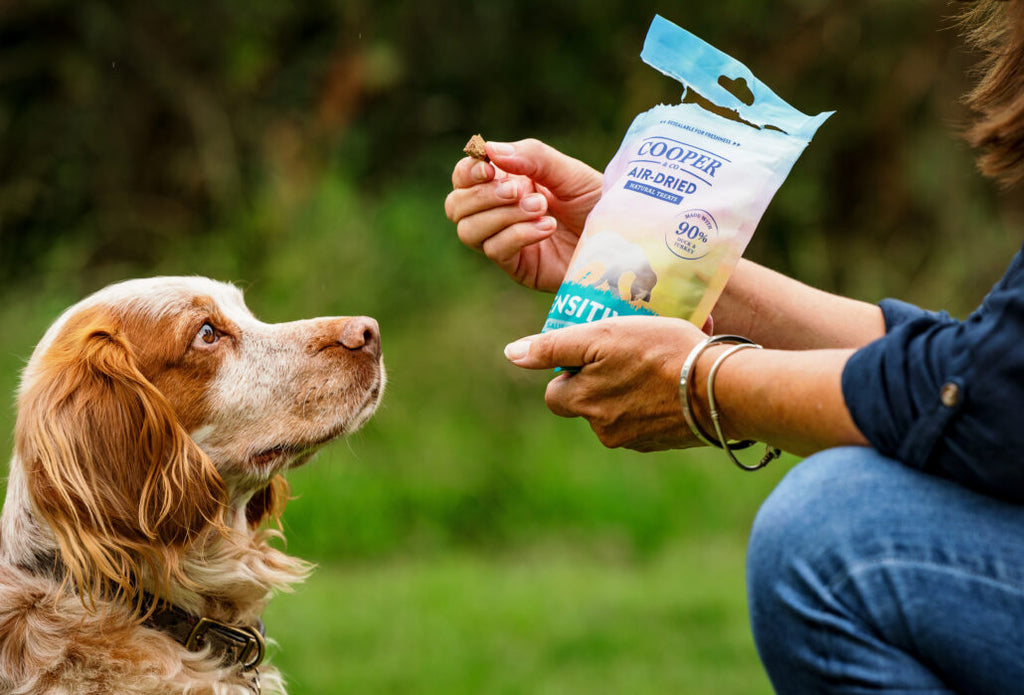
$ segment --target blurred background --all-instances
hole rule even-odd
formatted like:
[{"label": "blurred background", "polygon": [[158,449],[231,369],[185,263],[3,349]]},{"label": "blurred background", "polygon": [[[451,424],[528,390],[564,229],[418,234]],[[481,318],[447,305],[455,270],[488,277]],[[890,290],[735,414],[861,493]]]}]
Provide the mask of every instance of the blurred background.
[{"label": "blurred background", "polygon": [[265,619],[293,693],[769,693],[747,628],[743,581],[744,542],[759,502],[795,461],[789,458],[755,475],[743,475],[714,452],[690,451],[645,455],[603,449],[582,421],[556,419],[542,404],[547,374],[519,373],[500,354],[506,342],[541,328],[551,297],[524,290],[459,242],[442,206],[463,144],[474,131],[496,141],[536,136],[600,169],[609,161],[634,115],[660,102],[677,102],[682,88],[638,59],[647,26],[658,12],[744,62],[782,97],[808,114],[835,109],[770,205],[745,255],[817,286],[872,301],[891,295],[964,316],[1002,273],[1024,230],[1024,202],[981,178],[958,134],[968,116],[959,102],[976,57],[963,47],[950,4],[942,0],[719,2],[520,0],[515,3],[372,0],[102,2],[98,0],[0,1],[0,377],[8,405],[0,410],[0,443],[10,450],[17,374],[47,325],[71,302],[115,280],[157,274],[202,274],[239,283],[257,317],[273,322],[322,315],[371,314],[380,320],[391,383],[379,414],[362,431],[289,476],[296,496],[284,518],[289,550],[320,564],[307,586],[274,601]]}]

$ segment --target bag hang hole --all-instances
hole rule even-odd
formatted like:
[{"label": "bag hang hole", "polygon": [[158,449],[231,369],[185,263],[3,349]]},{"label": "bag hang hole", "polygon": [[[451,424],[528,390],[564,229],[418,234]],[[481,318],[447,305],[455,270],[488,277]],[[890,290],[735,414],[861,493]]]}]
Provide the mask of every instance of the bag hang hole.
[{"label": "bag hang hole", "polygon": [[734,78],[730,78],[725,75],[720,75],[717,81],[720,86],[745,105],[750,106],[754,104],[755,98],[753,93],[747,83],[746,79],[742,77]]},{"label": "bag hang hole", "polygon": [[706,98],[691,87],[687,86],[681,101],[684,105],[690,103],[695,104],[705,110],[727,119],[738,122],[756,129],[760,129],[760,126],[741,117],[737,110],[727,108],[719,105]]},{"label": "bag hang hole", "polygon": [[688,85],[680,101],[684,104],[694,104],[707,111],[727,119],[740,123],[758,130],[772,130],[785,134],[789,134],[785,130],[773,124],[768,123],[761,125],[752,122],[742,117],[738,110],[725,108],[708,99]]},{"label": "bag hang hole", "polygon": [[[774,93],[743,64],[666,19],[656,14],[645,39],[641,58],[652,67],[698,93],[705,101],[700,102],[700,107],[736,122],[741,122],[764,130],[788,134],[806,144],[832,111],[810,116],[797,110]],[[715,108],[709,108],[708,102],[714,103]]]}]

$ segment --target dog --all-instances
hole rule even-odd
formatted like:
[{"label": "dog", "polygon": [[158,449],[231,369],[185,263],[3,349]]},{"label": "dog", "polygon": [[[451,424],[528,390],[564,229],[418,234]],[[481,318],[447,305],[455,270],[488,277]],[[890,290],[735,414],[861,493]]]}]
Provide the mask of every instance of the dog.
[{"label": "dog", "polygon": [[282,674],[262,662],[265,639],[260,616],[271,595],[304,580],[312,566],[271,546],[289,490],[281,474],[308,461],[323,444],[359,429],[377,409],[386,381],[377,322],[369,317],[331,317],[269,325],[254,318],[235,286],[201,277],[156,277],[113,284],[69,308],[50,326],[24,369],[19,388],[15,444],[0,525],[0,693],[14,695],[173,694],[245,695],[286,693]]}]

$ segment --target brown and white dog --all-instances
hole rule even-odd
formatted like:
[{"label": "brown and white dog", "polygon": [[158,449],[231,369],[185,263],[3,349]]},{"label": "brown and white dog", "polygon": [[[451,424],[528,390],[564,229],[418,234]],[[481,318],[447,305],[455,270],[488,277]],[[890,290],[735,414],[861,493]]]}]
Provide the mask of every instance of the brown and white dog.
[{"label": "brown and white dog", "polygon": [[23,372],[19,393],[15,445],[0,526],[0,694],[178,694],[243,695],[285,692],[279,671],[264,665],[261,613],[272,594],[304,579],[311,566],[268,545],[276,531],[262,522],[278,518],[288,495],[281,473],[307,461],[322,444],[363,426],[379,404],[385,381],[377,323],[368,317],[322,318],[271,325],[256,320],[234,286],[199,277],[161,277],[114,284],[71,307],[49,328]]}]

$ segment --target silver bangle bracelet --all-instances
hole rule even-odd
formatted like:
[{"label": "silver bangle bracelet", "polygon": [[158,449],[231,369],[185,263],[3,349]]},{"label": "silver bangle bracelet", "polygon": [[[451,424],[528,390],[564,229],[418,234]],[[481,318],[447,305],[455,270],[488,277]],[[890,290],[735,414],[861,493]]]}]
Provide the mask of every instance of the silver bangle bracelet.
[{"label": "silver bangle bracelet", "polygon": [[693,414],[692,399],[690,391],[690,385],[693,381],[691,374],[701,354],[709,347],[716,344],[727,343],[753,345],[752,341],[741,336],[724,334],[706,338],[695,346],[688,355],[680,371],[679,384],[679,397],[684,419],[694,437],[706,445],[724,449],[722,440],[714,440],[711,435],[703,431]]},{"label": "silver bangle bracelet", "polygon": [[766,444],[765,453],[759,462],[753,465],[744,464],[736,458],[733,451],[744,448],[753,444],[754,440],[744,440],[740,442],[732,443],[727,441],[722,427],[714,394],[714,380],[719,368],[727,358],[739,351],[751,348],[761,350],[761,346],[751,342],[746,342],[731,347],[718,356],[709,371],[706,384],[709,413],[714,429],[723,449],[734,464],[745,471],[754,471],[762,468],[782,454],[779,449]]}]

